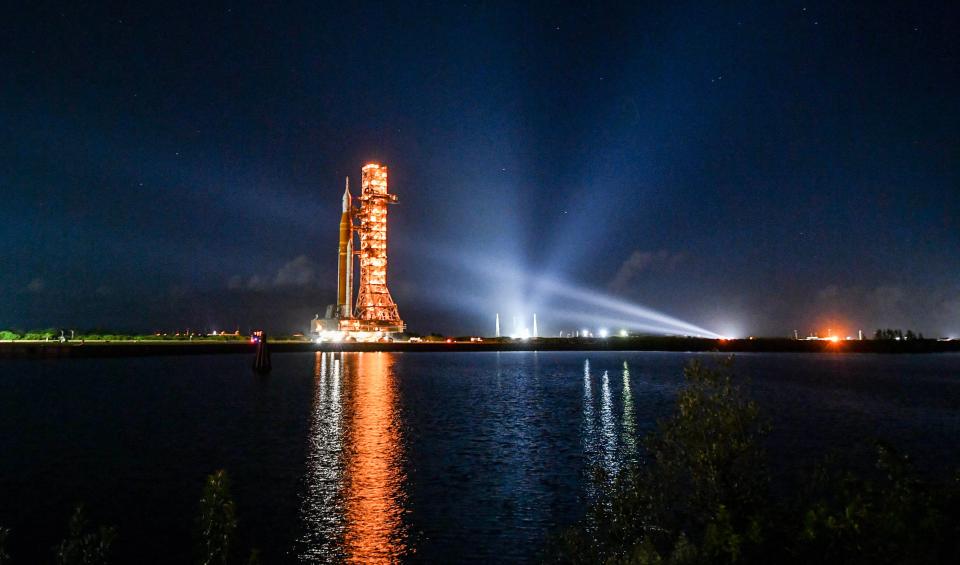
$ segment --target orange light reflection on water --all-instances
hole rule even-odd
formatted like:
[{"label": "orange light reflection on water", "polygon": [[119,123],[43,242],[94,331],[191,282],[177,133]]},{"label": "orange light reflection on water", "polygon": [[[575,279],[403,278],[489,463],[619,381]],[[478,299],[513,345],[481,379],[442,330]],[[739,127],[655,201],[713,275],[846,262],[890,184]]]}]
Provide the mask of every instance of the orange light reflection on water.
[{"label": "orange light reflection on water", "polygon": [[400,431],[392,354],[386,353],[317,353],[314,366],[314,391],[307,459],[306,487],[302,504],[303,535],[298,541],[300,563],[394,563],[411,551],[402,519],[405,502],[402,439]]},{"label": "orange light reflection on water", "polygon": [[346,529],[344,539],[347,562],[380,563],[395,563],[407,551],[406,538],[402,522],[403,475],[400,431],[392,369],[394,359],[390,353],[349,353],[344,355],[344,374],[353,381],[347,451]]}]

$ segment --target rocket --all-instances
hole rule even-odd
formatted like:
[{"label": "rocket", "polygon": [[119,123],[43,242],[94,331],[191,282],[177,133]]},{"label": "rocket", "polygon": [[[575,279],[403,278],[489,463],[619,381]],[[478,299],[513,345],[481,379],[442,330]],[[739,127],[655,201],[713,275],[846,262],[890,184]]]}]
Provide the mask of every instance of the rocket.
[{"label": "rocket", "polygon": [[351,305],[352,301],[353,249],[352,198],[349,189],[349,177],[347,177],[345,190],[342,203],[342,213],[339,230],[338,296],[337,300],[338,314],[340,318],[352,318]]}]

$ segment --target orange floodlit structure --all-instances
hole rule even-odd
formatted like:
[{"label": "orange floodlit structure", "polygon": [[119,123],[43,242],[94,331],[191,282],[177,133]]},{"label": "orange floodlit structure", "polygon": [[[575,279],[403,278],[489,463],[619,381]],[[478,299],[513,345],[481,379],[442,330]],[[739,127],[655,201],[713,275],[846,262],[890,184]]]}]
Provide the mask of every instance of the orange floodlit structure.
[{"label": "orange floodlit structure", "polygon": [[361,330],[383,332],[398,332],[403,331],[404,326],[386,283],[387,265],[387,205],[397,201],[397,196],[388,192],[387,175],[387,167],[376,164],[368,164],[362,168],[361,206],[357,215],[360,246],[359,258],[360,266],[360,278],[354,316],[359,322]]},{"label": "orange floodlit structure", "polygon": [[352,199],[349,189],[349,178],[347,178],[345,191],[343,196],[341,221],[339,226],[338,273],[337,318],[348,318],[352,317],[351,305],[353,284],[352,280],[353,270],[353,242]]},{"label": "orange floodlit structure", "polygon": [[[405,327],[387,286],[387,205],[397,201],[397,196],[389,193],[387,167],[372,163],[362,167],[359,207],[354,207],[348,179],[343,198],[342,212],[339,229],[337,304],[329,307],[325,319],[315,318],[312,329],[321,340],[355,339],[360,340],[380,339],[391,333],[402,332]],[[355,303],[353,299],[354,256],[359,259],[360,276]],[[354,234],[359,238],[359,251],[354,251]]]}]

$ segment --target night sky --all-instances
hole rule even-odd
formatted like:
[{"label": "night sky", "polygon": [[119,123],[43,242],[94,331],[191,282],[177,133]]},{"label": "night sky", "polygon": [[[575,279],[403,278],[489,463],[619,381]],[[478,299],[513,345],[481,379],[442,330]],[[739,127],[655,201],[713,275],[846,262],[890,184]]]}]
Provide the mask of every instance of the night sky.
[{"label": "night sky", "polygon": [[957,3],[871,2],[670,2],[510,4],[457,2],[356,5],[352,2],[253,5],[198,2],[143,7],[31,3],[3,16],[0,61],[0,328],[103,327],[133,330],[300,330],[335,297],[339,208],[345,175],[357,186],[361,165],[376,160],[390,167],[390,188],[401,201],[390,209],[390,286],[402,316],[414,332],[491,333],[496,311],[505,322],[537,311],[542,333],[638,321],[630,305],[649,308],[724,335],[769,335],[898,327],[936,336],[960,334],[960,14]]}]

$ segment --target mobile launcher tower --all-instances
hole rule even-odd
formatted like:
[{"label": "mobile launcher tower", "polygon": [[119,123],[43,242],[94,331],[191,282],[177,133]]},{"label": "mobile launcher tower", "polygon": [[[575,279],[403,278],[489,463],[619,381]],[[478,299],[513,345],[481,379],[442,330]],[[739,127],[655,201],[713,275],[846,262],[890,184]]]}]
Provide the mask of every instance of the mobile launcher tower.
[{"label": "mobile launcher tower", "polygon": [[[387,205],[397,202],[397,196],[388,192],[388,167],[377,164],[367,164],[362,169],[359,207],[354,207],[348,179],[344,195],[340,225],[337,304],[328,306],[325,318],[315,318],[311,329],[320,341],[337,341],[345,339],[368,341],[388,338],[390,334],[402,332],[405,326],[386,284],[387,266]],[[353,292],[354,256],[359,258],[360,276],[356,302],[352,301]],[[359,251],[354,251],[355,234],[359,236]]]}]

